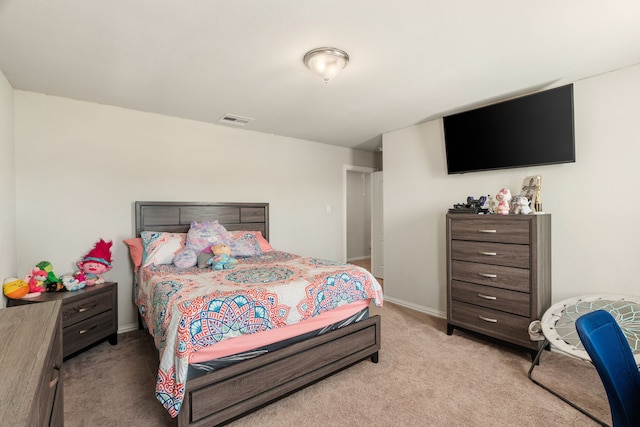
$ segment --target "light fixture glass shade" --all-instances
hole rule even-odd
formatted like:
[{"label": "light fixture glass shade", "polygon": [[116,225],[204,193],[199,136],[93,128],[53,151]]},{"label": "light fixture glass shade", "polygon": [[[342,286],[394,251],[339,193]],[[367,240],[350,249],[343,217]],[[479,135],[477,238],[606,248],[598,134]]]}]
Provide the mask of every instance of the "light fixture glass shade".
[{"label": "light fixture glass shade", "polygon": [[338,75],[347,64],[349,60],[347,53],[339,49],[324,47],[311,50],[305,54],[303,61],[308,68],[323,79],[325,83]]}]

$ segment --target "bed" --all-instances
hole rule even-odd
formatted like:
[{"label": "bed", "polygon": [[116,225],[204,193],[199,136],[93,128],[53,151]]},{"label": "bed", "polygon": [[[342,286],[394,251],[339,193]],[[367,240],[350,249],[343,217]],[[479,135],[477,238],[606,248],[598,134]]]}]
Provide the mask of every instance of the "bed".
[{"label": "bed", "polygon": [[[381,316],[369,316],[368,304],[382,305],[382,292],[379,284],[368,271],[356,266],[290,254],[271,248],[269,244],[269,203],[139,202],[135,202],[135,237],[144,236],[146,245],[150,235],[174,236],[188,233],[193,224],[211,221],[221,225],[236,238],[258,236],[260,248],[257,256],[237,257],[238,263],[233,269],[216,271],[203,265],[187,268],[149,263],[136,269],[134,280],[134,297],[143,327],[147,327],[159,352],[157,397],[171,415],[177,418],[179,426],[202,426],[219,425],[231,421],[363,360],[379,361]],[[230,324],[226,324],[229,315],[223,314],[220,301],[234,303]],[[202,326],[211,323],[212,307],[216,308],[215,331]],[[251,306],[251,316],[239,320],[237,312]],[[298,296],[302,280],[307,299]],[[330,302],[339,287],[341,301]],[[265,277],[267,269],[282,275]],[[319,287],[329,282],[332,291]],[[254,303],[258,294],[266,298]],[[178,310],[182,317],[169,316]],[[312,274],[303,277],[303,270]],[[241,289],[248,281],[247,290]]]}]

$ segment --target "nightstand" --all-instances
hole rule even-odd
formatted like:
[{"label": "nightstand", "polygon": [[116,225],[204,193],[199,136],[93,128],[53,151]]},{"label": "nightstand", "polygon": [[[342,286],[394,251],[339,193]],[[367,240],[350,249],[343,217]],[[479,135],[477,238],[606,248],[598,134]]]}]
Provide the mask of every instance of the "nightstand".
[{"label": "nightstand", "polygon": [[8,307],[60,300],[62,303],[63,356],[65,359],[89,346],[106,339],[113,345],[117,344],[118,311],[117,294],[117,282],[108,282],[76,291],[45,292],[35,298],[13,300],[9,299],[7,303]]}]

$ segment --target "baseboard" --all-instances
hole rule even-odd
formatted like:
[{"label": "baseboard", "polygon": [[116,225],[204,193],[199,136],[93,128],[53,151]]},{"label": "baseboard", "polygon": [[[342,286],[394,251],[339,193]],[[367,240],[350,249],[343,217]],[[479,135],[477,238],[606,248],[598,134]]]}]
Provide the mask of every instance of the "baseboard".
[{"label": "baseboard", "polygon": [[132,323],[134,324],[130,324],[124,325],[119,327],[117,333],[119,334],[133,331],[138,330],[138,324],[136,323]]},{"label": "baseboard", "polygon": [[347,262],[358,261],[358,260],[369,259],[371,258],[371,255],[367,255],[363,256],[349,258],[348,257]]},{"label": "baseboard", "polygon": [[414,310],[420,312],[437,317],[441,318],[446,319],[446,313],[438,310],[431,309],[431,308],[419,305],[409,302],[393,298],[385,295],[383,300],[394,304]]}]

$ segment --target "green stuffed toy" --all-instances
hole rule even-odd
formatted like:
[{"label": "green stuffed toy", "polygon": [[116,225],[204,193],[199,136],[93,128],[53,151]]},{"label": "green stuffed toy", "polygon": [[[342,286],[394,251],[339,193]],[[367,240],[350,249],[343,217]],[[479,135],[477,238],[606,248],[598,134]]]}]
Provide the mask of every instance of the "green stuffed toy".
[{"label": "green stuffed toy", "polygon": [[39,269],[43,270],[47,273],[47,277],[44,282],[45,287],[47,292],[52,292],[64,290],[65,288],[62,282],[55,274],[51,263],[47,261],[42,261],[36,265]]}]

